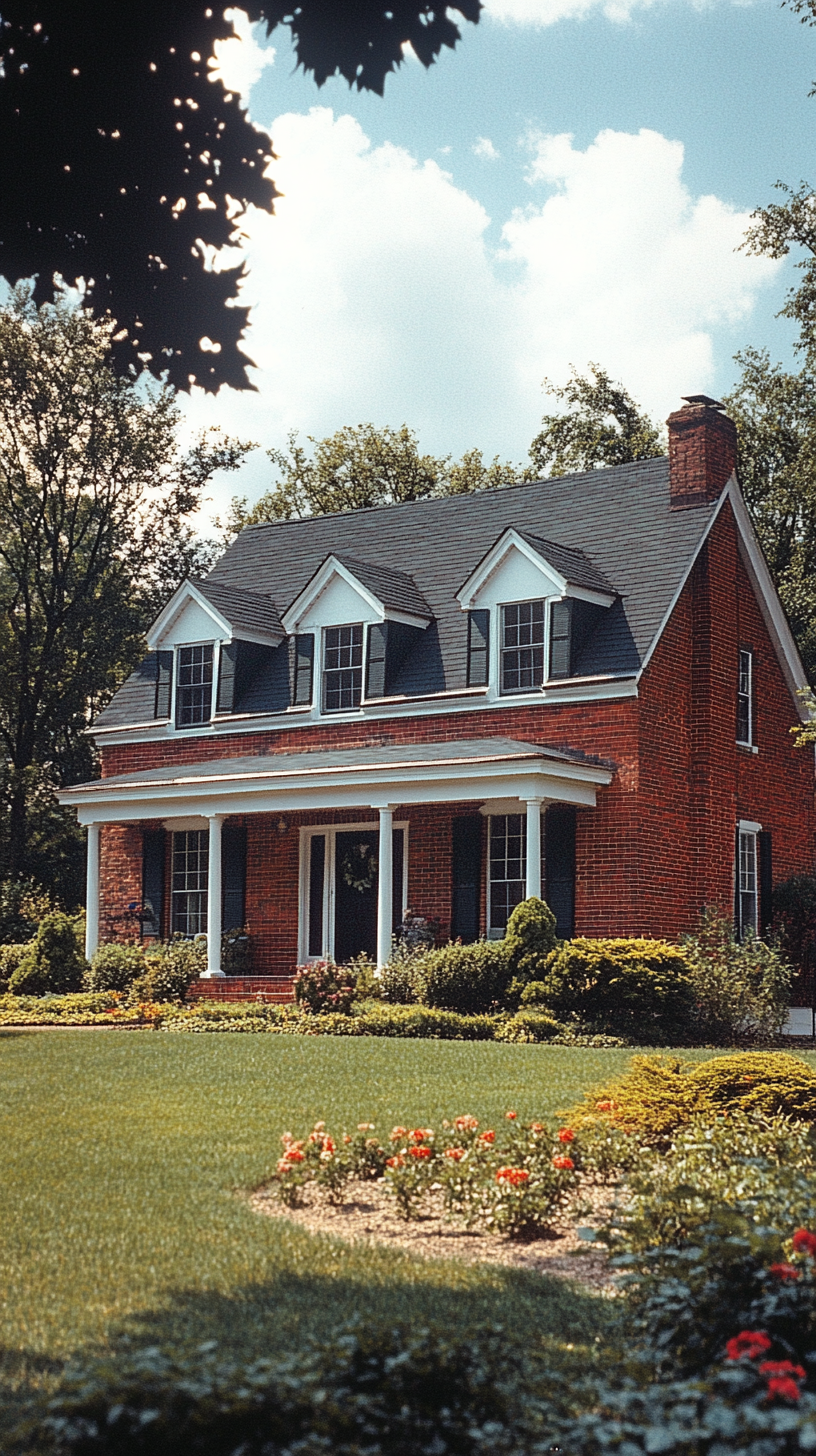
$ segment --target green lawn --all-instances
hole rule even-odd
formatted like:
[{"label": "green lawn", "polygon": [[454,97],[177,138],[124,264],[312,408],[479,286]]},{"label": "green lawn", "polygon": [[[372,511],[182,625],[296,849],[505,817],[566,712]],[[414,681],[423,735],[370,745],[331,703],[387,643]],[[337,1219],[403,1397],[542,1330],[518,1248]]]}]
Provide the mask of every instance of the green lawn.
[{"label": "green lawn", "polygon": [[0,1354],[8,1381],[45,1372],[72,1350],[128,1332],[141,1341],[198,1343],[211,1337],[241,1353],[254,1355],[287,1346],[297,1325],[318,1330],[357,1311],[363,1317],[442,1321],[462,1329],[474,1318],[509,1323],[516,1332],[571,1342],[585,1342],[604,1320],[600,1302],[533,1275],[413,1260],[394,1251],[357,1249],[251,1213],[235,1191],[258,1184],[275,1165],[281,1131],[304,1129],[320,1117],[336,1128],[371,1119],[382,1132],[399,1120],[429,1124],[467,1110],[491,1123],[513,1106],[523,1118],[556,1113],[587,1087],[627,1063],[630,1053],[528,1045],[257,1035],[192,1036],[71,1030],[0,1032],[2,1103],[0,1118]]}]

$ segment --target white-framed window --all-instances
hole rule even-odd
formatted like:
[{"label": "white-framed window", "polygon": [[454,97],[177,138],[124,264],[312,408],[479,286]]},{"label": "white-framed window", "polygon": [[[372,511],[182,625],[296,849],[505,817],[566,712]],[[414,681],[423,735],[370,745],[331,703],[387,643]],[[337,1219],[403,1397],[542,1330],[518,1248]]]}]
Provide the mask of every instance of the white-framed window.
[{"label": "white-framed window", "polygon": [[212,642],[192,645],[179,646],[176,651],[176,673],[175,716],[176,726],[180,728],[199,726],[211,721],[213,709],[214,667],[214,650]]},{"label": "white-framed window", "polygon": [[758,840],[762,825],[749,821],[740,821],[737,834],[737,862],[735,867],[736,885],[736,903],[737,933],[740,941],[749,933],[757,935],[759,931],[759,885]]},{"label": "white-framed window", "polygon": [[737,695],[737,726],[736,739],[739,744],[752,746],[754,741],[753,706],[753,652],[749,649],[743,648],[739,649]]},{"label": "white-framed window", "polygon": [[359,708],[362,696],[364,629],[362,623],[323,628],[323,685],[322,704],[324,713]]},{"label": "white-framed window", "polygon": [[207,931],[207,904],[209,837],[207,828],[173,832],[172,863],[171,921],[173,933],[190,938]]},{"label": "white-framed window", "polygon": [[[337,876],[342,874],[342,865],[338,861],[338,839],[342,847],[348,836],[360,832],[361,839],[378,837],[378,822],[359,823],[307,826],[301,829],[300,838],[299,960],[303,963],[317,959],[334,958],[337,946]],[[394,840],[393,921],[398,924],[408,903],[408,821],[398,821],[393,824]],[[376,880],[369,888],[376,899]]]},{"label": "white-framed window", "polygon": [[504,695],[532,691],[542,686],[545,674],[545,600],[536,600],[506,604],[501,607],[500,690]]},{"label": "white-framed window", "polygon": [[490,815],[489,825],[488,914],[487,919],[488,939],[502,939],[509,916],[517,904],[524,900],[526,893],[526,813]]}]

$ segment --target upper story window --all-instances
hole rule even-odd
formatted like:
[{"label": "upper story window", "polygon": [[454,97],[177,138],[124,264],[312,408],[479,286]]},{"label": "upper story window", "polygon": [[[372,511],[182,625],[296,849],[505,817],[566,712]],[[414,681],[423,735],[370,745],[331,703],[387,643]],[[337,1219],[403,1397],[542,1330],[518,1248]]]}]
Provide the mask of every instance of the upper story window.
[{"label": "upper story window", "polygon": [[204,724],[211,720],[213,691],[213,644],[203,644],[196,646],[179,647],[177,658],[176,707],[176,723],[179,728]]},{"label": "upper story window", "polygon": [[739,654],[737,700],[737,728],[736,737],[738,744],[753,745],[753,652],[749,649],[740,649]]},{"label": "upper story window", "polygon": [[501,608],[501,635],[500,674],[501,692],[506,694],[533,690],[541,686],[544,676],[545,606],[543,599],[506,605]]},{"label": "upper story window", "polygon": [[328,712],[357,708],[361,703],[363,668],[363,624],[351,624],[324,628],[323,697],[323,711]]}]

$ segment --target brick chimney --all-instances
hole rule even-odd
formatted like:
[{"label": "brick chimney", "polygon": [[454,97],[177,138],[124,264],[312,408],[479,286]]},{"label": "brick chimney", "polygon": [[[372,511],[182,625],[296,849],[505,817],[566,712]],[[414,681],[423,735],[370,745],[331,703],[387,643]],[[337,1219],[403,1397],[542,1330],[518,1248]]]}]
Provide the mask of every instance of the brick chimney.
[{"label": "brick chimney", "polygon": [[723,405],[705,395],[686,396],[684,407],[670,415],[668,420],[670,485],[670,509],[677,510],[712,502],[718,498],[736,467],[737,459],[737,437],[735,424],[723,411]]}]

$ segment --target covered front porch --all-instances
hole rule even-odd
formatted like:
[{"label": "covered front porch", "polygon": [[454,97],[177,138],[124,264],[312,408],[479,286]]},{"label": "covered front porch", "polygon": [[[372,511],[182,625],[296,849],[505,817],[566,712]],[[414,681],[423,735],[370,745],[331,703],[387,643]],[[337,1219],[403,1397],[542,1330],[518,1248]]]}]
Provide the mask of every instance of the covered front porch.
[{"label": "covered front porch", "polygon": [[611,783],[613,768],[580,754],[509,739],[494,738],[239,757],[112,776],[63,791],[60,801],[73,806],[88,831],[86,956],[91,957],[102,939],[207,933],[207,980],[222,980],[222,933],[247,923],[257,956],[252,974],[290,974],[296,963],[328,956],[343,962],[362,952],[382,966],[390,957],[393,932],[407,907],[439,923],[441,938],[500,934],[513,903],[546,890],[566,903],[569,816],[595,807],[597,790]]}]

